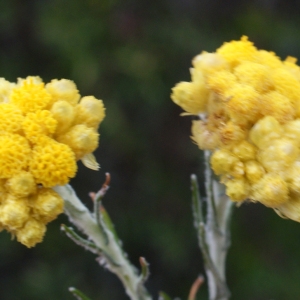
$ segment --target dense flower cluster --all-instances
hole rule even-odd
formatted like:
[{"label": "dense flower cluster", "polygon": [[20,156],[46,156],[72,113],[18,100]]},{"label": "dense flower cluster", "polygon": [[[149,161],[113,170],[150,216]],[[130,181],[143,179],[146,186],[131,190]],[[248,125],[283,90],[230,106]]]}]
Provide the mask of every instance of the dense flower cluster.
[{"label": "dense flower cluster", "polygon": [[226,193],[234,201],[240,202],[247,199],[260,202],[266,206],[273,208],[281,215],[300,222],[300,68],[293,57],[288,57],[283,61],[272,52],[257,49],[245,36],[241,40],[225,43],[214,53],[204,52],[194,58],[192,64],[190,82],[180,82],[173,88],[171,99],[189,114],[199,116],[199,120],[194,120],[192,126],[192,138],[198,145],[200,149],[212,150],[211,163],[212,168],[226,186]]},{"label": "dense flower cluster", "polygon": [[75,84],[67,79],[53,80],[45,85],[40,77],[29,77],[25,79],[19,79],[17,83],[12,83],[0,77],[0,228],[8,230],[20,242],[28,247],[32,247],[37,243],[42,241],[46,228],[46,224],[56,218],[63,210],[63,199],[51,188],[57,185],[65,185],[76,174],[77,168],[76,160],[81,160],[87,166],[96,170],[98,166],[91,153],[97,148],[99,140],[98,128],[105,115],[105,111],[102,101],[90,96],[81,98]]}]

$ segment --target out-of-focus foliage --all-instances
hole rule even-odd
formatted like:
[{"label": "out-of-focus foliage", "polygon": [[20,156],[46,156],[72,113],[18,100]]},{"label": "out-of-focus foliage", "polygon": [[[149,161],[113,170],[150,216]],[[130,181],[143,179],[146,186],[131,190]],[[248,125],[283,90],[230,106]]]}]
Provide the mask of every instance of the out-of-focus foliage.
[{"label": "out-of-focus foliage", "polygon": [[[112,218],[131,260],[138,266],[138,256],[144,256],[150,262],[151,276],[147,285],[154,297],[162,290],[174,297],[186,298],[191,285],[199,273],[204,271],[192,221],[189,177],[191,173],[198,173],[203,188],[201,153],[190,139],[190,117],[179,117],[181,110],[170,101],[170,90],[179,80],[189,80],[188,68],[192,57],[204,50],[213,51],[225,41],[236,39],[245,34],[260,48],[274,51],[283,58],[287,55],[300,56],[300,44],[298,36],[299,21],[298,14],[300,7],[298,1],[268,0],[261,1],[159,0],[148,1],[94,0],[58,0],[8,1],[0,0],[0,76],[12,81],[28,75],[40,75],[46,82],[53,78],[69,78],[75,81],[83,96],[93,95],[104,100],[108,115],[101,126],[100,148],[95,153],[102,167],[99,173],[81,168],[72,183],[82,200],[90,206],[88,192],[100,188],[105,178],[104,173],[109,171],[112,177],[111,188],[103,201]],[[73,299],[66,289],[75,285],[93,299],[127,299],[118,280],[95,263],[93,256],[75,245],[59,232],[59,224],[68,221],[64,215],[52,223],[42,244],[30,250],[10,239],[9,235],[3,232],[0,236],[0,299]],[[297,283],[300,276],[300,224],[286,221],[259,205],[249,204],[235,210],[232,226],[232,245],[228,259],[228,283],[233,294],[232,299],[297,299],[300,289]],[[198,299],[207,299],[206,289],[202,287]]]}]

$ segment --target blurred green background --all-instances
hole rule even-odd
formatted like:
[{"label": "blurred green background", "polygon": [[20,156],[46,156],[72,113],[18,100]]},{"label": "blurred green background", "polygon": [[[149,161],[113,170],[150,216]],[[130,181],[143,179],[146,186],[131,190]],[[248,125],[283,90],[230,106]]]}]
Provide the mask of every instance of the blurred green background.
[{"label": "blurred green background", "polygon": [[[150,262],[151,276],[146,285],[156,300],[161,289],[173,297],[186,299],[191,285],[197,276],[204,271],[192,220],[189,177],[191,173],[197,173],[203,191],[203,177],[202,154],[189,138],[191,117],[180,117],[181,109],[170,101],[170,90],[178,81],[189,80],[190,60],[203,50],[213,51],[225,41],[236,39],[245,34],[260,48],[274,51],[282,58],[288,55],[300,57],[299,20],[300,2],[279,0],[233,1],[193,0],[154,0],[150,1],[128,0],[38,0],[34,1],[12,0],[0,0],[0,76],[12,81],[28,75],[40,75],[46,82],[54,78],[67,78],[75,81],[82,95],[93,95],[104,100],[107,116],[100,128],[101,142],[96,154],[102,169],[98,173],[81,167],[72,184],[83,201],[90,207],[88,192],[100,189],[107,171],[112,175],[111,187],[104,201],[131,261],[138,266],[138,256],[144,256]],[[31,250],[12,240],[6,232],[0,233],[0,300],[74,299],[67,289],[74,285],[93,299],[128,299],[116,277],[98,266],[94,256],[74,244],[59,231],[59,224],[69,222],[64,215],[50,224],[44,242]],[[228,258],[228,283],[232,293],[232,300],[300,299],[300,224],[279,218],[273,211],[257,204],[248,204],[235,210],[232,225],[232,244]],[[198,294],[198,299],[208,299],[205,285]]]}]

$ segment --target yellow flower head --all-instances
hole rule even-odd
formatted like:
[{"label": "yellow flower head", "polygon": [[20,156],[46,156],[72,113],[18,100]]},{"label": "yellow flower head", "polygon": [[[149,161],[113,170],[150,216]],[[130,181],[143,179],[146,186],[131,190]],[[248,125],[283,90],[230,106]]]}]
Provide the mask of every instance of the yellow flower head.
[{"label": "yellow flower head", "polygon": [[28,247],[33,247],[37,243],[41,242],[46,230],[46,224],[56,218],[58,214],[63,213],[63,200],[52,188],[58,185],[65,185],[77,174],[77,160],[82,159],[84,165],[94,170],[98,170],[98,165],[92,153],[97,147],[99,143],[99,135],[97,131],[105,115],[105,109],[102,101],[90,96],[81,98],[74,82],[64,79],[59,80],[55,79],[45,85],[40,77],[30,76],[24,79],[18,79],[18,83],[11,83],[0,77],[0,228],[9,231],[20,242]]},{"label": "yellow flower head", "polygon": [[[188,113],[200,116],[202,120],[194,120],[192,124],[192,139],[198,145],[200,149],[212,151],[211,160],[211,166],[215,173],[221,176],[222,180],[226,187],[226,193],[234,201],[242,201],[249,199],[254,202],[260,202],[266,206],[276,209],[278,213],[294,220],[300,221],[300,164],[300,67],[296,64],[297,59],[288,56],[283,62],[274,52],[258,49],[244,36],[241,40],[224,43],[215,53],[202,52],[192,60],[191,81],[178,83],[172,90],[171,99]],[[201,90],[198,89],[201,82]]]}]

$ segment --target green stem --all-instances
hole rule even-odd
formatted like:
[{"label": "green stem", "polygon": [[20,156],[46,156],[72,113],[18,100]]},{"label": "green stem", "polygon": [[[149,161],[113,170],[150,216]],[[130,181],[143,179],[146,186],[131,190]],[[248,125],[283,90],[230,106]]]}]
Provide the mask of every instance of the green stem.
[{"label": "green stem", "polygon": [[67,185],[65,186],[59,186],[55,187],[55,191],[58,192],[65,201],[65,213],[73,224],[80,230],[100,249],[102,254],[99,259],[99,263],[118,276],[125,288],[127,294],[131,300],[150,300],[152,299],[141,281],[143,278],[139,276],[137,270],[129,261],[114,234],[103,221],[100,228],[98,225],[99,220],[96,220],[95,214],[93,214],[87,209],[76,195],[71,186]]}]

